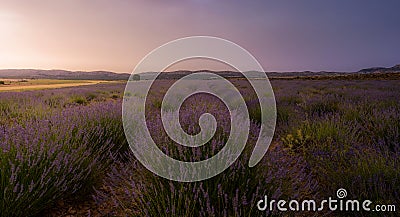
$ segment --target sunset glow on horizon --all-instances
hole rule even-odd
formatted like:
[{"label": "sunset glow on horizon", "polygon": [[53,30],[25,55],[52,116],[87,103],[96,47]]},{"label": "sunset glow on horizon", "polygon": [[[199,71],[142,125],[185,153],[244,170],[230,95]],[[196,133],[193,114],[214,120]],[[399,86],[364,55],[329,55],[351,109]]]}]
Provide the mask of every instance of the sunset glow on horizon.
[{"label": "sunset glow on horizon", "polygon": [[400,63],[398,52],[400,50],[399,27],[400,15],[397,11],[400,6],[400,1],[347,1],[343,0],[319,1],[314,0],[300,1],[226,1],[200,0],[172,1],[147,1],[143,0],[125,1],[90,0],[84,1],[75,0],[45,1],[2,0],[0,10],[0,69],[57,69],[90,71],[97,70],[105,70],[117,72],[131,72],[137,63],[149,52],[165,43],[178,38],[196,35],[206,35],[220,37],[234,42],[251,52],[267,71],[356,71],[362,68],[377,66],[391,66]]}]

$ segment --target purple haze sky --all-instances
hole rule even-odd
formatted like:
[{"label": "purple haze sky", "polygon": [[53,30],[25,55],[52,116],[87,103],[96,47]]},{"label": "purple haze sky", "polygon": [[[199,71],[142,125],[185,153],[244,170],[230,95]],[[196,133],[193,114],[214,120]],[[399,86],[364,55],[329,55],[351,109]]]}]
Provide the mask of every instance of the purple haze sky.
[{"label": "purple haze sky", "polygon": [[297,1],[276,0],[272,1],[264,0],[241,1],[237,0],[130,0],[13,0],[1,0],[0,15],[0,68],[30,68],[80,70],[109,70],[119,72],[130,72],[147,53],[170,40],[193,35],[207,35],[220,37],[233,41],[251,52],[267,71],[293,71],[314,70],[355,71],[365,67],[380,66],[390,66],[400,63],[400,12],[400,1],[394,0],[301,0]]}]

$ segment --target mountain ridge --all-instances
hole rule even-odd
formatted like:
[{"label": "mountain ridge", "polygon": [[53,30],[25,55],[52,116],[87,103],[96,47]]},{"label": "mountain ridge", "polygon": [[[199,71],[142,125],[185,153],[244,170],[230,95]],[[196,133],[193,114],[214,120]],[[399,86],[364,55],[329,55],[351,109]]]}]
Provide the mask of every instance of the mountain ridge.
[{"label": "mountain ridge", "polygon": [[398,64],[392,67],[386,68],[388,67],[375,67],[362,69],[357,72],[361,73],[369,73],[373,72],[371,73],[386,72],[399,72],[400,70],[400,64]]},{"label": "mountain ridge", "polygon": [[118,73],[107,71],[100,70],[96,71],[72,71],[55,69],[53,70],[29,69],[4,69],[0,71],[0,78],[17,79],[29,78],[30,79],[51,79],[74,80],[127,80],[131,74],[125,73]]},{"label": "mountain ridge", "polygon": [[[7,79],[50,79],[73,80],[128,80],[131,75],[128,73],[117,73],[103,70],[93,71],[72,71],[55,69],[51,70],[31,69],[2,69],[0,72],[0,78]],[[291,72],[249,72],[249,76],[256,78],[260,76],[260,73],[266,73],[268,77],[292,77],[315,76],[339,76],[350,75],[365,74],[388,73],[400,73],[400,64],[396,65],[388,68],[384,67],[375,67],[362,69],[356,72],[333,72],[323,71],[315,72],[311,71]],[[178,70],[160,74],[160,79],[178,79],[192,73],[201,72],[208,72],[217,74],[224,77],[234,78],[243,77],[242,73],[230,71],[195,70],[195,71],[188,70]],[[141,80],[152,77],[157,72],[144,72],[138,74]]]}]

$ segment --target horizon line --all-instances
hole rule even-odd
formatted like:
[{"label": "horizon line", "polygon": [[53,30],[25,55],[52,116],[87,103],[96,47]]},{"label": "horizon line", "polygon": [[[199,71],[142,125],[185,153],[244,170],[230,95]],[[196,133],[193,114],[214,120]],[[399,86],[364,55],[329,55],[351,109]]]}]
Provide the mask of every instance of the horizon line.
[{"label": "horizon line", "polygon": [[[48,69],[28,68],[2,68],[0,71],[11,70],[28,70],[49,71],[57,71],[78,72],[108,72],[118,74],[132,74],[132,72],[124,72],[109,70],[104,69],[92,70],[79,70],[57,69]],[[267,72],[278,73],[297,72],[349,72],[358,72],[365,69],[384,68],[392,68],[398,66],[400,66],[400,64],[396,64],[388,67],[382,66],[375,66],[362,68],[357,71],[345,71],[323,70],[316,71],[312,70],[267,70],[263,72]],[[178,72],[182,71],[197,72],[203,71],[216,72],[236,72],[238,71],[230,70],[222,70],[202,69],[198,69],[194,70],[192,69],[176,69],[178,70],[166,71],[162,71],[165,72]],[[140,72],[143,73],[152,73],[156,71],[147,71],[145,72]]]}]

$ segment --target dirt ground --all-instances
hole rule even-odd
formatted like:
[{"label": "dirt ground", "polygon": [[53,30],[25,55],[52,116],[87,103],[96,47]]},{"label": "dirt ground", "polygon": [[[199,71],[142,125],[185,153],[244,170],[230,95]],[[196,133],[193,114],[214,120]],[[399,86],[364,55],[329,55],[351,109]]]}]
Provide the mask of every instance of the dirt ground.
[{"label": "dirt ground", "polygon": [[0,92],[7,91],[20,91],[29,90],[46,89],[50,89],[68,87],[97,84],[100,83],[109,82],[111,81],[89,80],[54,80],[48,79],[28,80],[6,79],[0,79],[1,80],[5,82],[5,84],[0,84]]}]

